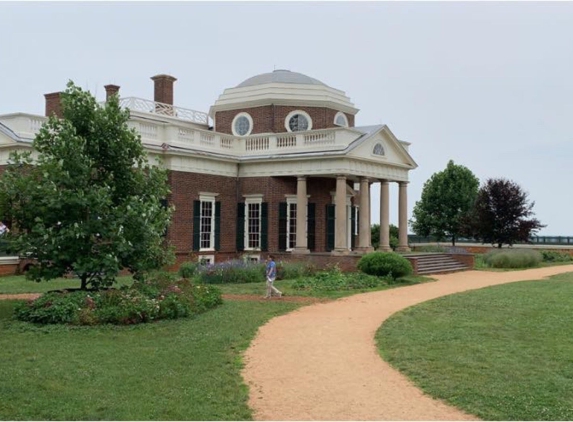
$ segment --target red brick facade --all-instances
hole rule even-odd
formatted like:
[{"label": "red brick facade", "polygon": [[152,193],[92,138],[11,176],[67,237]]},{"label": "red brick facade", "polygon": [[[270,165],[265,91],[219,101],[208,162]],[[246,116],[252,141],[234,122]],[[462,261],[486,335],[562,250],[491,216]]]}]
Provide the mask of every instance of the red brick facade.
[{"label": "red brick facade", "polygon": [[57,117],[63,117],[61,101],[60,97],[62,93],[58,92],[53,93],[45,94],[45,116],[49,117],[53,115]]},{"label": "red brick facade", "polygon": [[[232,134],[232,122],[236,115],[242,112],[249,113],[253,120],[253,129],[250,135],[262,133],[282,133],[287,132],[285,125],[285,120],[289,113],[296,110],[301,110],[309,114],[312,120],[312,130],[340,127],[334,124],[334,119],[339,110],[322,107],[290,106],[281,106],[269,105],[259,107],[247,108],[225,111],[220,111],[215,113],[215,123],[214,130],[221,133]],[[350,127],[354,127],[354,115],[345,113]]]}]

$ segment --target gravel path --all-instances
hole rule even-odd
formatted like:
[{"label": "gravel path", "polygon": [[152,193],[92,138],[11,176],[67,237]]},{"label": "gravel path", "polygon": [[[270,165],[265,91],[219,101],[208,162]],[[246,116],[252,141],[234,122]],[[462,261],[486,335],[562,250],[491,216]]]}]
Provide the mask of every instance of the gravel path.
[{"label": "gravel path", "polygon": [[250,389],[249,403],[257,420],[475,420],[477,418],[425,395],[408,380],[380,358],[374,340],[375,332],[390,315],[404,308],[445,295],[510,282],[539,279],[561,273],[573,271],[573,265],[509,272],[485,272],[471,271],[435,276],[435,282],[352,296],[332,302],[315,304],[275,318],[262,327],[246,352],[243,376]]}]

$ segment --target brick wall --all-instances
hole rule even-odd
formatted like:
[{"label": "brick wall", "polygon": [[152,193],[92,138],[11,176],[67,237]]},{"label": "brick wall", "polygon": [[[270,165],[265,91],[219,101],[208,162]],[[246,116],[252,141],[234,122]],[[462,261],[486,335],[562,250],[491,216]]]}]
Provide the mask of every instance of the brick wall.
[{"label": "brick wall", "polygon": [[[242,112],[248,112],[253,120],[253,130],[250,134],[265,133],[281,133],[288,132],[285,126],[285,119],[290,112],[297,110],[302,110],[306,112],[311,116],[312,122],[312,129],[314,130],[338,127],[334,123],[334,117],[338,111],[333,109],[321,107],[289,106],[280,106],[271,105],[265,106],[216,112],[215,117],[215,131],[223,133],[232,134],[232,122],[236,115]],[[345,113],[350,127],[354,127],[354,115]]]}]

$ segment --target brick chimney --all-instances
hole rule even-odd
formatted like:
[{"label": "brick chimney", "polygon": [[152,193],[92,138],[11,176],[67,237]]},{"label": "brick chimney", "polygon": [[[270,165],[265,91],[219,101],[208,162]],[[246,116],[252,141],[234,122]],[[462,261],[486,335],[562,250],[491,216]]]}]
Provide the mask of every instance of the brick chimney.
[{"label": "brick chimney", "polygon": [[163,74],[162,74],[151,77],[154,82],[154,101],[171,105],[173,105],[173,84],[177,79],[171,76]]},{"label": "brick chimney", "polygon": [[106,91],[106,101],[110,101],[108,100],[114,95],[120,95],[118,94],[119,92],[120,86],[115,85],[111,84],[107,84],[109,85],[105,85],[104,87]]},{"label": "brick chimney", "polygon": [[61,104],[61,100],[60,98],[61,92],[56,92],[52,93],[44,94],[46,102],[45,103],[45,113],[46,117],[50,117],[50,116],[54,115],[59,118],[62,118],[63,116]]}]

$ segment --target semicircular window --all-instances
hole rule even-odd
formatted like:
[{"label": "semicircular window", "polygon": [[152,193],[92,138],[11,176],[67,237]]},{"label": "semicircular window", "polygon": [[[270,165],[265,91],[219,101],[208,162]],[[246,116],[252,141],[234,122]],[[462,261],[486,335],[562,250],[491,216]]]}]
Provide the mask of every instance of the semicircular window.
[{"label": "semicircular window", "polygon": [[374,155],[384,156],[385,154],[384,148],[383,147],[381,143],[377,143],[374,147],[373,152]]}]

